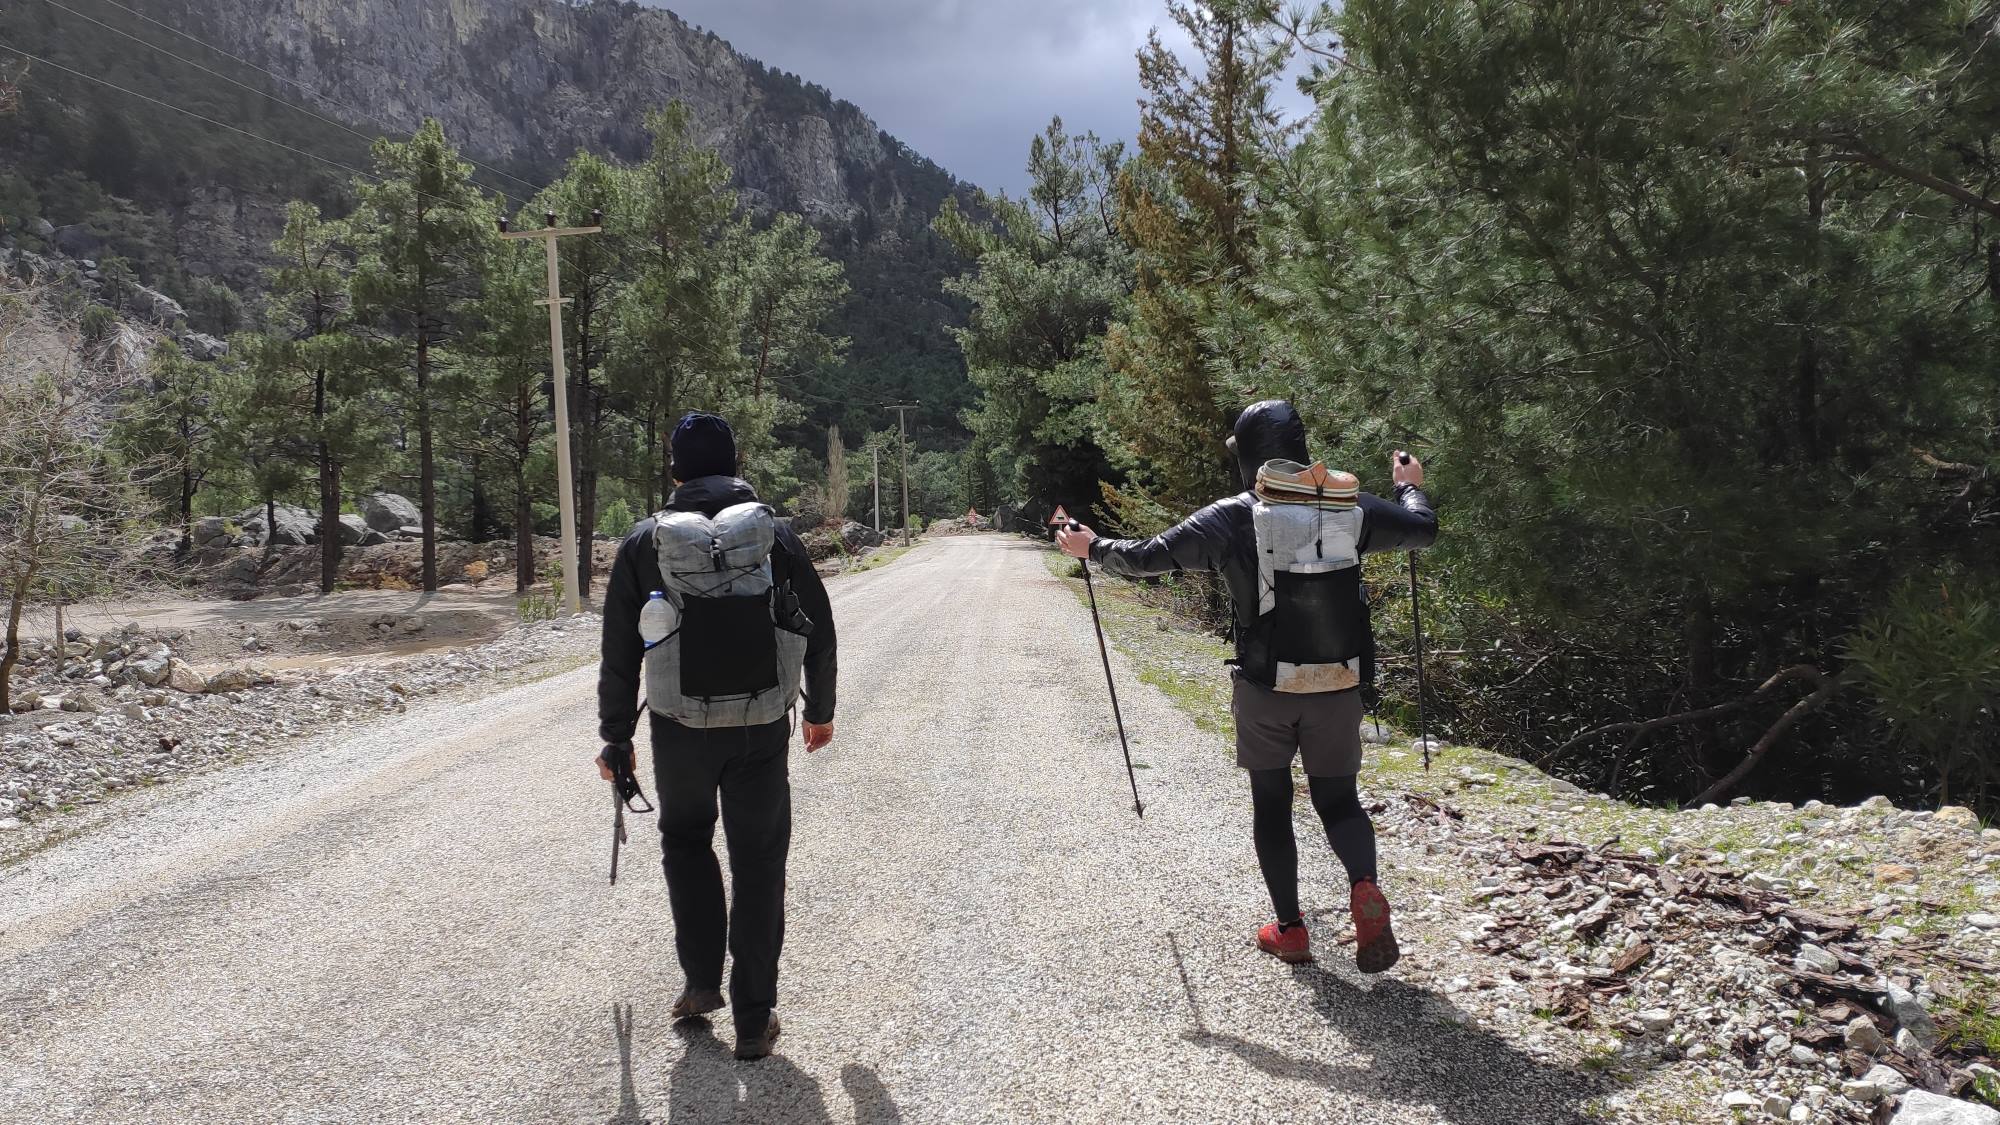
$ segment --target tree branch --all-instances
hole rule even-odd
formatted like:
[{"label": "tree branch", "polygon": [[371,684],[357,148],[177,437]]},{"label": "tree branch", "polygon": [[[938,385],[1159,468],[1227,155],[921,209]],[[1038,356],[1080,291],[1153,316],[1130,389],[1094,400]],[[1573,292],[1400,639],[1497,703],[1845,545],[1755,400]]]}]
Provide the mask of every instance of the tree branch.
[{"label": "tree branch", "polygon": [[1740,699],[1696,710],[1667,715],[1649,720],[1620,722],[1599,727],[1579,734],[1540,760],[1536,767],[1544,769],[1581,743],[1607,734],[1630,732],[1632,736],[1626,747],[1628,751],[1647,735],[1659,729],[1720,717],[1749,708],[1762,700],[1779,686],[1793,679],[1808,679],[1818,684],[1822,677],[1820,670],[1810,665],[1796,665],[1782,670],[1770,677],[1756,691]]},{"label": "tree branch", "polygon": [[1989,199],[1970,189],[1921,170],[1897,163],[1880,154],[1865,150],[1826,153],[1825,159],[1866,166],[1946,196],[1991,216],[2000,217],[2000,203]]},{"label": "tree branch", "polygon": [[1816,683],[1816,690],[1796,702],[1768,729],[1737,766],[1693,799],[1695,805],[1721,801],[1745,778],[1749,775],[1786,732],[1801,719],[1824,706],[1845,682],[1845,675],[1825,676],[1813,669],[1811,677]]}]

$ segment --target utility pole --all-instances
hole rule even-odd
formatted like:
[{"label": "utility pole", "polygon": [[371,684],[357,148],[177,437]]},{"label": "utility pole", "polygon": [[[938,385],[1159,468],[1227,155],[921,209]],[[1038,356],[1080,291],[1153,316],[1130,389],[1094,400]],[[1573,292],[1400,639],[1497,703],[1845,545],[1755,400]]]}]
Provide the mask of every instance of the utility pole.
[{"label": "utility pole", "polygon": [[911,542],[907,444],[907,412],[918,408],[919,403],[889,405],[888,409],[897,411],[899,419],[899,437],[901,461],[902,493],[903,541],[905,546],[909,546]]},{"label": "utility pole", "polygon": [[509,220],[503,216],[497,222],[503,240],[541,239],[545,248],[548,298],[534,302],[549,310],[560,522],[560,559],[563,584],[563,613],[570,617],[580,612],[575,501],[571,453],[567,379],[562,322],[562,306],[569,301],[561,296],[558,243],[562,237],[600,234],[602,229],[602,211],[593,209],[589,227],[558,228],[554,211],[545,212],[545,228],[537,231],[509,232]]},{"label": "utility pole", "polygon": [[874,530],[879,533],[882,529],[881,522],[880,497],[880,453],[879,444],[872,448],[874,466],[873,473],[874,482],[873,491],[874,518],[873,522]]}]

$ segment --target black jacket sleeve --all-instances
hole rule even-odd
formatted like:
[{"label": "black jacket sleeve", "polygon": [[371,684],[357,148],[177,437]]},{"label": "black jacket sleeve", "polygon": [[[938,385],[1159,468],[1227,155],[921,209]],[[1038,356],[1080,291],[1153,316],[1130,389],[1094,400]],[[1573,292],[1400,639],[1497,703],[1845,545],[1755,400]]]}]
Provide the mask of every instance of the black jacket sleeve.
[{"label": "black jacket sleeve", "polygon": [[606,744],[631,740],[638,722],[638,703],[645,646],[638,630],[639,616],[651,591],[658,587],[659,566],[654,541],[654,520],[648,519],[639,524],[618,551],[604,595],[601,658],[598,686],[600,737]]},{"label": "black jacket sleeve", "polygon": [[1208,571],[1220,569],[1230,547],[1230,525],[1221,508],[1233,501],[1225,500],[1201,509],[1180,524],[1155,537],[1145,540],[1111,540],[1100,538],[1091,543],[1090,558],[1110,574],[1123,577],[1147,577],[1179,571]]},{"label": "black jacket sleeve", "polygon": [[829,596],[801,540],[788,526],[780,526],[777,544],[788,565],[788,578],[802,611],[814,626],[808,638],[804,669],[805,721],[816,724],[831,723],[835,712],[837,671],[837,636]]},{"label": "black jacket sleeve", "polygon": [[1359,549],[1362,554],[1424,549],[1434,545],[1438,532],[1438,520],[1427,497],[1418,487],[1401,483],[1395,487],[1394,501],[1363,492],[1358,501],[1364,513]]}]

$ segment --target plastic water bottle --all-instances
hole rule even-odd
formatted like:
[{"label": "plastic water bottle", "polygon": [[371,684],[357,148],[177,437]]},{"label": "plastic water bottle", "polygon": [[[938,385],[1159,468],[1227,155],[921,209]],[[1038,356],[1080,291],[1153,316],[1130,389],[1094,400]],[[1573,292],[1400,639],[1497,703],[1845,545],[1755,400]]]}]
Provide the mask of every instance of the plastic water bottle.
[{"label": "plastic water bottle", "polygon": [[662,591],[655,590],[650,593],[649,598],[640,615],[639,630],[647,649],[657,646],[673,632],[675,613],[674,608]]}]

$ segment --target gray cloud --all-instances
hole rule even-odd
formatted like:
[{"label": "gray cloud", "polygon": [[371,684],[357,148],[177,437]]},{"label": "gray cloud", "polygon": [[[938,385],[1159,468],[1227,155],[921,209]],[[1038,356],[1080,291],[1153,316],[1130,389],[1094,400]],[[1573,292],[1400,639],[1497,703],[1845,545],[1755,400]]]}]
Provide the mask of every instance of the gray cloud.
[{"label": "gray cloud", "polygon": [[861,0],[672,0],[662,6],[730,41],[739,51],[825,87],[873,116],[885,129],[962,178],[989,189],[1021,190],[1028,140],[1056,114],[1075,132],[1091,130],[1108,139],[1128,139],[1137,131],[1137,54],[1150,28],[1168,22],[1161,0]]}]

